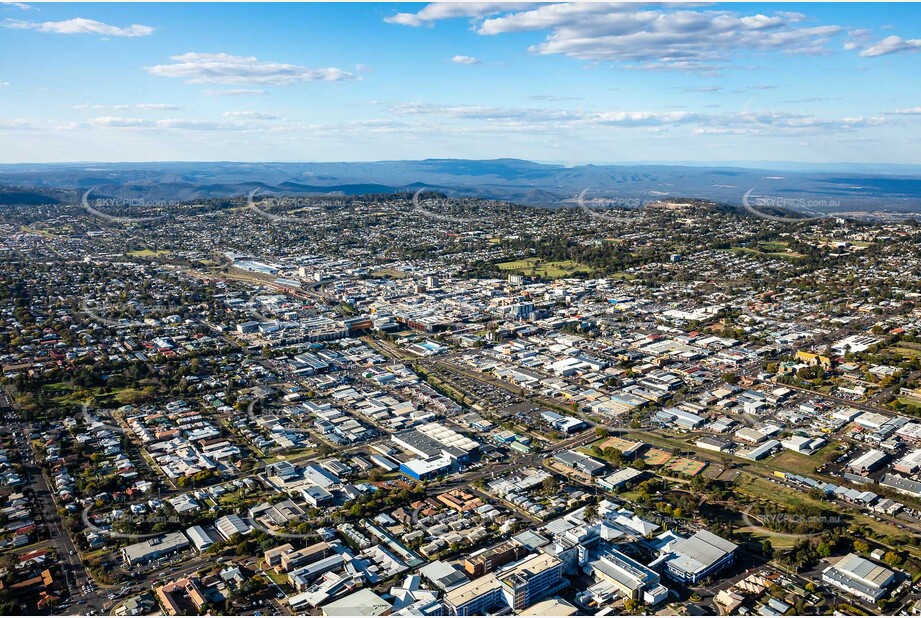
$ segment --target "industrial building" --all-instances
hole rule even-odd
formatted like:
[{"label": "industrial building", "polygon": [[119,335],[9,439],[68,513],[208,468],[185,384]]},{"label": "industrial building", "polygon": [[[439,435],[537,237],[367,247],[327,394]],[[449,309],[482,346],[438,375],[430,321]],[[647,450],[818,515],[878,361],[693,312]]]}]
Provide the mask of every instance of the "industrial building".
[{"label": "industrial building", "polygon": [[554,460],[559,463],[589,476],[597,476],[603,473],[607,468],[606,464],[593,458],[573,450],[566,450],[558,453],[554,456]]},{"label": "industrial building", "polygon": [[884,452],[879,450],[873,449],[864,454],[857,457],[847,464],[847,468],[858,474],[865,474],[879,469],[890,457]]},{"label": "industrial building", "polygon": [[186,530],[186,534],[187,536],[195,547],[200,553],[205,551],[214,543],[214,539],[209,535],[205,529],[197,525]]},{"label": "industrial building", "polygon": [[190,544],[189,539],[181,532],[171,532],[160,536],[142,541],[122,548],[122,556],[128,565],[134,565],[141,564],[187,549]]},{"label": "industrial building", "polygon": [[895,572],[853,553],[851,553],[823,571],[823,581],[870,603],[876,603],[887,594],[887,588],[895,579]]},{"label": "industrial building", "polygon": [[224,540],[230,540],[235,534],[245,535],[249,534],[253,529],[247,524],[236,514],[230,514],[222,517],[215,520],[214,526]]}]

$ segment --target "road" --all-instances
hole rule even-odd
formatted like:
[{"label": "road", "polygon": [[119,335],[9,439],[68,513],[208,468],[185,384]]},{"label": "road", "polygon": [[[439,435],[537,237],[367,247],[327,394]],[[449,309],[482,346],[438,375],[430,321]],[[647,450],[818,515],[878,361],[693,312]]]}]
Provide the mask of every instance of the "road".
[{"label": "road", "polygon": [[[94,584],[80,558],[78,550],[67,531],[63,529],[55,496],[51,489],[51,484],[37,463],[37,457],[29,437],[32,432],[32,425],[22,422],[11,408],[9,399],[5,393],[0,396],[0,407],[6,423],[1,427],[14,436],[23,469],[26,486],[32,488],[36,508],[49,536],[48,544],[54,551],[66,587],[73,599],[79,599],[85,596],[84,586]],[[88,602],[93,597],[93,593],[89,593]],[[97,603],[99,609],[103,604]]]}]

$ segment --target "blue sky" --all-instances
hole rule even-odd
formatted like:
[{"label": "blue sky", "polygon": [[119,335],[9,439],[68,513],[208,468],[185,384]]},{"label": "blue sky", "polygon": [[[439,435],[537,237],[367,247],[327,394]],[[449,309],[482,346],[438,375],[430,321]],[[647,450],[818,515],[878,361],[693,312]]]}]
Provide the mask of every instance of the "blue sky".
[{"label": "blue sky", "polygon": [[0,4],[0,162],[197,160],[360,161],[391,159],[513,157],[565,163],[771,161],[914,163],[921,161],[921,9],[916,5],[776,3],[665,5],[658,4],[482,3],[454,4]]}]

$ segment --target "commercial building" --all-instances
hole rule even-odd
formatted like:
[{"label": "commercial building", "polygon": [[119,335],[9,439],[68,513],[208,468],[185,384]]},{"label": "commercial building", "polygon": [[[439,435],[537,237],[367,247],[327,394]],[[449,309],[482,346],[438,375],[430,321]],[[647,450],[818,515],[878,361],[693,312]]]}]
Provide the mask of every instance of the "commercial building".
[{"label": "commercial building", "polygon": [[333,553],[333,547],[330,543],[322,541],[301,549],[289,551],[284,553],[279,557],[277,565],[282,572],[287,572],[306,564],[313,563],[329,556]]},{"label": "commercial building", "polygon": [[696,440],[696,445],[701,448],[716,452],[727,452],[731,450],[732,442],[726,439],[714,436],[704,436]]},{"label": "commercial building", "polygon": [[445,605],[451,616],[469,616],[494,614],[509,608],[503,595],[503,586],[494,573],[479,578],[446,593],[444,599]]},{"label": "commercial building", "polygon": [[606,464],[593,458],[573,450],[568,450],[560,452],[554,456],[554,460],[559,463],[589,476],[597,476],[603,473],[607,468]]},{"label": "commercial building", "polygon": [[562,578],[562,561],[556,557],[545,553],[540,553],[526,559],[499,575],[506,603],[514,610],[522,610],[541,600],[558,589]]},{"label": "commercial building", "polygon": [[344,563],[344,559],[342,555],[338,554],[333,555],[319,560],[301,567],[293,571],[288,574],[288,583],[299,592],[305,591],[315,579],[327,572],[340,569]]},{"label": "commercial building", "polygon": [[670,578],[685,583],[695,584],[733,562],[736,545],[705,530],[700,530],[691,537],[672,544],[670,554],[673,554],[665,563],[667,573]]},{"label": "commercial building", "polygon": [[392,441],[401,448],[416,455],[421,458],[427,458],[444,456],[459,463],[465,463],[469,461],[470,455],[480,447],[479,443],[438,423],[430,423],[392,435]]},{"label": "commercial building", "polygon": [[470,581],[468,577],[456,566],[452,564],[438,560],[427,564],[419,570],[420,575],[431,582],[437,588],[446,592],[458,587],[464,585]]},{"label": "commercial building", "polygon": [[186,615],[200,611],[208,602],[203,591],[199,586],[197,578],[185,578],[165,584],[157,588],[156,593],[158,600],[168,616]]},{"label": "commercial building", "polygon": [[453,470],[453,463],[450,458],[441,456],[424,459],[414,459],[400,464],[400,472],[416,480],[429,480],[447,474]]},{"label": "commercial building", "polygon": [[493,572],[505,565],[521,558],[527,553],[527,549],[513,541],[505,541],[496,545],[475,552],[467,557],[464,563],[464,569],[471,577],[476,577]]},{"label": "commercial building", "polygon": [[737,455],[743,458],[755,461],[762,459],[767,456],[780,446],[782,444],[777,440],[771,439],[757,446],[748,449],[737,451]]},{"label": "commercial building", "polygon": [[182,532],[172,532],[130,545],[122,548],[122,556],[128,565],[142,564],[186,549],[190,546],[189,540]]},{"label": "commercial building", "polygon": [[561,617],[575,615],[579,611],[576,607],[558,596],[538,603],[519,613],[522,616],[548,616]]},{"label": "commercial building", "polygon": [[597,581],[609,584],[618,592],[627,598],[638,600],[644,590],[653,590],[659,586],[660,578],[656,572],[635,560],[616,550],[611,549],[601,552],[597,558],[590,561],[584,568],[585,572],[591,574]]},{"label": "commercial building", "polygon": [[895,573],[891,570],[861,557],[851,552],[834,565],[827,568],[823,571],[823,581],[868,602],[876,603],[887,594],[887,588],[895,579]]},{"label": "commercial building", "polygon": [[195,525],[186,530],[186,534],[192,543],[199,552],[202,552],[209,548],[214,542],[210,535],[201,526]]},{"label": "commercial building", "polygon": [[916,481],[894,474],[886,474],[879,484],[884,487],[890,488],[901,493],[921,499],[921,482]]},{"label": "commercial building", "polygon": [[646,473],[643,471],[637,470],[631,467],[627,467],[597,480],[597,485],[610,491],[616,491],[621,489],[631,483],[639,481]]},{"label": "commercial building", "polygon": [[875,471],[881,467],[890,457],[884,452],[879,450],[873,449],[864,454],[857,457],[847,464],[847,468],[858,474],[863,474]]},{"label": "commercial building", "polygon": [[225,540],[230,540],[235,534],[245,535],[249,534],[253,529],[247,524],[236,514],[230,514],[216,519],[214,524],[217,531]]},{"label": "commercial building", "polygon": [[323,616],[378,616],[389,612],[393,605],[369,589],[363,589],[323,606]]}]

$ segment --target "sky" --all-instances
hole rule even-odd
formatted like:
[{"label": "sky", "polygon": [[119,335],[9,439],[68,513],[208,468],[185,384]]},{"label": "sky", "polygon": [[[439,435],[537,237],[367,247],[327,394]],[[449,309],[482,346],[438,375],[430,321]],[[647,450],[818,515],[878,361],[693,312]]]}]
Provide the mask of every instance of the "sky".
[{"label": "sky", "polygon": [[0,3],[0,162],[133,161],[359,161],[437,158],[516,158],[559,163],[784,161],[918,164],[921,155],[921,6],[909,4],[817,3],[473,3],[313,4]]}]

